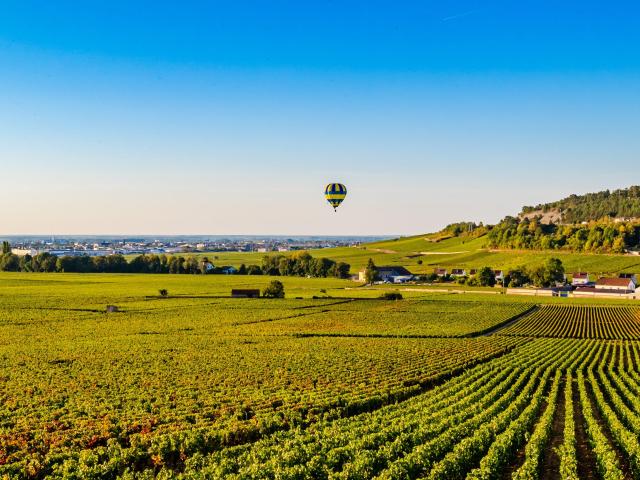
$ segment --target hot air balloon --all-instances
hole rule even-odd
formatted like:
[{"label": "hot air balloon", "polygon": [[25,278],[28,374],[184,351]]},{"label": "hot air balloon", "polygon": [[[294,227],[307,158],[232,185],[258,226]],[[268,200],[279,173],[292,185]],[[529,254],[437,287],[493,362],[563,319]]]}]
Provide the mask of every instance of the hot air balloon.
[{"label": "hot air balloon", "polygon": [[346,187],[342,184],[338,183],[331,183],[326,186],[325,191],[325,198],[331,205],[336,212],[337,207],[341,204],[345,197],[346,197],[347,191]]}]

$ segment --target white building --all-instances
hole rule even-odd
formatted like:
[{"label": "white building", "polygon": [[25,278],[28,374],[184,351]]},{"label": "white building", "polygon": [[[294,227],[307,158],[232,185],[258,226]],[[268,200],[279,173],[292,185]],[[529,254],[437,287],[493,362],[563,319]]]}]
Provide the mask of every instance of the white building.
[{"label": "white building", "polygon": [[[383,282],[402,283],[412,280],[414,276],[405,267],[399,266],[383,266],[379,267],[375,267],[378,273],[378,279]],[[358,277],[359,281],[364,282],[366,281],[366,269],[359,272]]]},{"label": "white building", "polygon": [[34,256],[38,254],[38,251],[35,249],[27,249],[11,248],[11,253],[18,256],[23,256],[27,255]]},{"label": "white building", "polygon": [[589,275],[587,272],[576,272],[572,274],[572,285],[575,286],[585,285],[589,283],[590,280]]},{"label": "white building", "polygon": [[636,286],[634,281],[632,279],[622,278],[603,278],[605,277],[599,279],[596,283],[595,288],[597,290],[616,290],[635,291]]}]

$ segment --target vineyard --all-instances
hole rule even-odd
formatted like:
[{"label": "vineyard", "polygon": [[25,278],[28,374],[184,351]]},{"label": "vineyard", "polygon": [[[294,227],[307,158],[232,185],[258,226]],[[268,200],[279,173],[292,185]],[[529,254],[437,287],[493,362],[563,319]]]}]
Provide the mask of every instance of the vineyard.
[{"label": "vineyard", "polygon": [[[160,299],[147,289],[148,279],[131,278],[128,286],[98,274],[74,290],[65,284],[71,276],[53,276],[41,283],[25,275],[19,282],[0,283],[0,479],[88,478],[335,479],[515,479],[640,478],[640,342],[635,340],[636,307],[624,305],[532,305],[523,299],[427,294],[400,301],[339,298],[267,300],[229,299],[206,295],[206,287],[190,278],[172,286],[184,295]],[[294,283],[297,292],[315,291],[321,283]],[[107,313],[100,306],[107,302],[119,305],[119,313]]]},{"label": "vineyard", "polygon": [[535,337],[584,338],[605,339],[640,339],[640,308],[629,306],[573,306],[543,305],[530,314],[500,332],[503,335],[513,335]]}]

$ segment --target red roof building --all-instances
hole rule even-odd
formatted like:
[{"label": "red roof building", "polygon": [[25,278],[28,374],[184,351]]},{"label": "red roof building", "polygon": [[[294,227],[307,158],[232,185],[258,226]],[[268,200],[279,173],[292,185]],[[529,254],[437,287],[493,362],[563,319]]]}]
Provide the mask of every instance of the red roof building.
[{"label": "red roof building", "polygon": [[596,283],[595,288],[599,290],[620,290],[635,291],[635,284],[632,279],[620,278],[606,278],[604,277],[599,279]]}]

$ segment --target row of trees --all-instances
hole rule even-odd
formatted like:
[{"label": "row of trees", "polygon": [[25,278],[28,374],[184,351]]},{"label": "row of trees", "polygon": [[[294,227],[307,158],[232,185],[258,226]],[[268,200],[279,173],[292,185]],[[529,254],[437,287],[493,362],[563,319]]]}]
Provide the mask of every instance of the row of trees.
[{"label": "row of trees", "polygon": [[[222,270],[211,266],[208,258],[156,255],[138,255],[130,261],[120,254],[101,257],[75,256],[66,256],[58,257],[45,252],[34,256],[29,255],[19,256],[11,253],[11,246],[3,244],[3,252],[0,256],[0,271],[43,272],[108,273],[156,273],[189,274],[222,273]],[[343,262],[336,262],[327,258],[314,258],[307,252],[297,252],[290,256],[264,256],[261,265],[240,266],[236,274],[262,275],[328,277],[348,278],[350,266]]]},{"label": "row of trees", "polygon": [[119,254],[101,257],[75,256],[63,256],[59,257],[48,253],[41,253],[35,256],[28,255],[20,256],[10,253],[5,253],[0,256],[0,270],[5,271],[40,272],[106,273],[202,273],[202,263],[195,257],[168,257],[164,255],[140,255],[128,262],[125,257]]},{"label": "row of trees", "polygon": [[549,225],[539,223],[537,219],[520,219],[512,217],[507,217],[490,230],[487,237],[489,246],[493,248],[524,249],[534,249],[538,250],[559,249],[581,252],[598,253],[621,253],[640,246],[640,223],[632,222],[623,222],[603,221],[577,225]]},{"label": "row of trees", "polygon": [[269,256],[264,256],[261,265],[261,273],[265,275],[270,275],[312,277],[325,277],[348,278],[350,274],[350,265],[344,262],[336,262],[327,258],[315,258],[305,251],[300,251],[288,256],[281,255]]},{"label": "row of trees", "polygon": [[[551,287],[564,283],[566,280],[564,267],[560,259],[556,258],[550,258],[542,265],[530,267],[521,266],[512,270],[506,275],[502,281],[502,286],[515,288],[524,286]],[[460,283],[472,286],[494,286],[498,283],[493,270],[489,267],[483,267],[472,277],[458,279]]]}]

